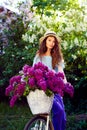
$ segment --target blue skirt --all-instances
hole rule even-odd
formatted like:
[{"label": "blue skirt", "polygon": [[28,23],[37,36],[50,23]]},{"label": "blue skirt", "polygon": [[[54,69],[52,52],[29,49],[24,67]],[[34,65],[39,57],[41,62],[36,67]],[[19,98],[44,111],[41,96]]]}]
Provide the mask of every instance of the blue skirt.
[{"label": "blue skirt", "polygon": [[61,96],[59,94],[55,94],[54,97],[54,99],[52,109],[52,120],[54,128],[54,130],[65,130],[66,122],[66,114],[64,108],[63,100]]}]

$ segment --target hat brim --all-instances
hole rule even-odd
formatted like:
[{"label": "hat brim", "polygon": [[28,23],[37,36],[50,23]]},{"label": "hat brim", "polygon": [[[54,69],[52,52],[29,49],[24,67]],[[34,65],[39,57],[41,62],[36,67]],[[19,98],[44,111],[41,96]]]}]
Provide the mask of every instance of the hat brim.
[{"label": "hat brim", "polygon": [[48,34],[44,36],[39,39],[39,43],[41,44],[44,40],[44,39],[48,37],[48,36],[55,37],[58,43],[62,42],[61,41],[60,37],[55,36],[57,35],[52,34]]}]

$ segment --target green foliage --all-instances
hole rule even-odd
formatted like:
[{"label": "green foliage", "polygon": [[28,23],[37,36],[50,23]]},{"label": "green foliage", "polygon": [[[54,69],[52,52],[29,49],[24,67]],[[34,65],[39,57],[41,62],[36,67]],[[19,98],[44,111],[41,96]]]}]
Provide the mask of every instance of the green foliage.
[{"label": "green foliage", "polygon": [[[27,106],[25,102],[26,101],[22,102],[22,106],[19,101],[16,105],[17,106],[15,106],[12,108],[10,108],[8,104],[4,103],[0,103],[0,130],[23,130],[25,125],[29,120],[30,119],[32,118],[32,115],[28,106],[28,104]],[[69,130],[86,130],[87,128],[87,120],[85,118],[83,119],[78,118],[77,120],[76,116],[78,115],[67,115],[67,120],[66,129]],[[86,114],[85,115],[86,117]]]},{"label": "green foliage", "polygon": [[[23,22],[21,18],[18,18],[18,20],[10,26],[10,30],[9,31],[5,30],[5,32],[7,35],[9,43],[7,48],[5,48],[5,53],[4,55],[0,55],[0,88],[4,88],[7,87],[9,80],[10,77],[18,73],[21,69],[24,64],[27,64],[32,65],[33,59],[37,50],[38,50],[39,43],[39,39],[44,33],[47,29],[50,29],[56,32],[59,37],[61,37],[62,41],[61,44],[65,62],[65,68],[64,70],[68,81],[71,82],[75,89],[75,92],[74,97],[71,101],[68,97],[68,99],[66,99],[66,104],[67,102],[68,106],[66,105],[67,112],[69,113],[75,110],[76,112],[83,111],[83,108],[85,113],[87,101],[87,97],[85,93],[87,90],[87,8],[84,6],[81,7],[78,2],[78,0],[48,0],[38,0],[36,1],[34,0],[33,3],[31,10],[35,11],[34,12],[34,15],[32,20],[27,23],[27,28],[24,27]],[[85,101],[83,97],[83,96],[85,95]]]},{"label": "green foliage", "polygon": [[69,116],[68,118],[67,125],[66,129],[69,130],[86,130],[87,128],[87,121],[85,119],[81,120],[80,119],[78,120],[75,119],[75,116]]},{"label": "green foliage", "polygon": [[22,102],[23,105],[22,106],[19,102],[20,105],[16,105],[13,109],[9,107],[9,105],[5,103],[0,103],[0,130],[23,130],[25,125],[32,116],[32,115],[29,109],[28,105],[26,105],[26,104]]},{"label": "green foliage", "polygon": [[[21,70],[25,63],[26,64],[32,65],[33,58],[36,52],[34,47],[33,46],[33,45],[28,42],[23,41],[22,38],[22,34],[24,34],[26,30],[24,27],[23,23],[21,18],[18,18],[18,19],[14,24],[10,25],[10,29],[8,30],[9,31],[5,30],[5,34],[7,34],[8,40],[8,45],[5,49],[4,47],[5,54],[1,55],[0,56],[0,93],[1,93],[0,95],[3,95],[4,97],[4,90],[7,86],[10,78],[11,77],[14,75],[15,75]],[[2,89],[3,91],[1,94]]]},{"label": "green foliage", "polygon": [[32,8],[35,7],[36,7],[36,13],[42,16],[44,14],[48,16],[51,16],[55,14],[51,12],[54,11],[59,10],[63,11],[61,10],[68,10],[70,8],[76,7],[76,8],[80,7],[78,5],[78,1],[76,0],[73,2],[73,0],[68,0],[70,1],[66,0],[53,0],[55,1],[51,0],[36,0],[38,1],[33,0],[33,4]]},{"label": "green foliage", "polygon": [[[81,79],[81,77],[85,78],[87,75],[86,71],[87,73],[87,61],[86,57],[87,53],[87,47],[85,46],[81,46],[81,47],[77,45],[72,46],[71,48],[67,47],[67,50],[62,51],[64,52],[64,54],[66,63],[66,67],[65,72],[66,70],[67,77],[70,81],[70,78],[72,83],[73,83],[73,81],[75,86],[77,84],[77,80],[78,82],[79,83]],[[78,84],[77,88],[79,85],[80,84]]]}]

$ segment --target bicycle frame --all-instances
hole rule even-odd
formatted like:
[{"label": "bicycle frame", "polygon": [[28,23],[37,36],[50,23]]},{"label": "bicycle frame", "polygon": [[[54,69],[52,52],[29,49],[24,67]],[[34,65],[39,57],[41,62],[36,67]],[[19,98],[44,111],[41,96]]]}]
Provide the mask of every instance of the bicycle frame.
[{"label": "bicycle frame", "polygon": [[[46,114],[45,112],[44,114],[37,114],[33,116],[31,119],[27,122],[27,124],[25,125],[24,130],[29,130],[32,129],[32,130],[42,130],[43,129],[43,125],[44,125],[44,130],[54,130],[53,125],[50,119],[50,114]],[[33,124],[33,123],[35,123]],[[39,121],[39,122],[38,122]],[[39,123],[39,124],[38,124]],[[44,123],[45,123],[45,124]],[[39,125],[39,126],[38,126]]]},{"label": "bicycle frame", "polygon": [[50,115],[45,113],[43,114],[38,114],[40,115],[47,118],[46,126],[46,130],[48,130],[49,123],[50,119]]},{"label": "bicycle frame", "polygon": [[49,120],[49,115],[47,115],[47,119],[46,130],[48,130]]}]

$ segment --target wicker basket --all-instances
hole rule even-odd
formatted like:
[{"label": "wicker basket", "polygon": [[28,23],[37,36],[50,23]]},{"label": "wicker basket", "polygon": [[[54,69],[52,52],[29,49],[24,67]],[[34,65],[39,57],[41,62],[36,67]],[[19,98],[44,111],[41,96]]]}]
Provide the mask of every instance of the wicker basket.
[{"label": "wicker basket", "polygon": [[52,107],[53,101],[54,96],[52,95],[51,97],[47,96],[43,90],[36,89],[35,91],[31,91],[27,97],[27,100],[32,113],[33,114],[45,113],[49,113]]}]

